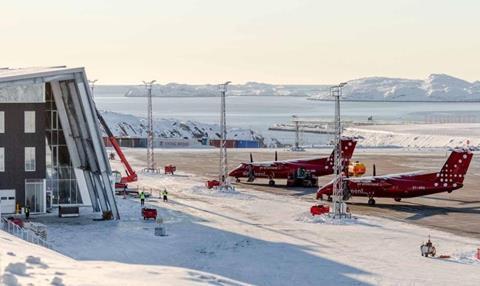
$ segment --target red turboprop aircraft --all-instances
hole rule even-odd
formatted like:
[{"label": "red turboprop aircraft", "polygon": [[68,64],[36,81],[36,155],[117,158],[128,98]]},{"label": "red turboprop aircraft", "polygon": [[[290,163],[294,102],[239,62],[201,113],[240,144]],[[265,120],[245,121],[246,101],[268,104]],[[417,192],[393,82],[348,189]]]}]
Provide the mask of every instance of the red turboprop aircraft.
[{"label": "red turboprop aircraft", "polygon": [[[395,174],[380,176],[362,177],[358,178],[344,178],[344,199],[346,200],[352,196],[361,196],[369,198],[368,205],[375,205],[374,197],[392,198],[397,202],[404,198],[408,198],[428,195],[443,192],[449,192],[462,188],[465,175],[467,171],[473,155],[467,148],[458,148],[453,150],[443,167],[439,172],[430,173],[418,172],[399,174]],[[324,194],[331,200],[333,185],[333,181],[324,186],[317,191],[317,199],[323,199]]]},{"label": "red turboprop aircraft", "polygon": [[[250,163],[242,163],[228,174],[236,179],[238,183],[241,178],[248,178],[247,182],[252,182],[258,178],[265,178],[269,179],[269,185],[275,185],[274,179],[287,179],[287,186],[301,186],[308,187],[317,185],[317,177],[333,174],[334,152],[329,157],[278,161],[277,154],[275,152],[275,161],[269,162],[254,162],[250,153]],[[356,140],[351,138],[343,137],[341,143],[342,151],[342,155],[346,165],[348,165],[354,151],[356,144]]]}]

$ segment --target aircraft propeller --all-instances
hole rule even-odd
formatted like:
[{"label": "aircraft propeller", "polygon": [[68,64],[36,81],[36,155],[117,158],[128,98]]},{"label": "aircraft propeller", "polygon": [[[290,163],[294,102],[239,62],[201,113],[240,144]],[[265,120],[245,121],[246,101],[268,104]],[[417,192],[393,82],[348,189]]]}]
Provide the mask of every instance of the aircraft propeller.
[{"label": "aircraft propeller", "polygon": [[276,150],[275,153],[275,161],[278,161],[278,154]]},{"label": "aircraft propeller", "polygon": [[253,163],[253,156],[251,152],[250,155],[250,162]]},{"label": "aircraft propeller", "polygon": [[373,164],[373,170],[372,168],[373,172],[373,176],[376,176],[376,166],[377,165]]}]

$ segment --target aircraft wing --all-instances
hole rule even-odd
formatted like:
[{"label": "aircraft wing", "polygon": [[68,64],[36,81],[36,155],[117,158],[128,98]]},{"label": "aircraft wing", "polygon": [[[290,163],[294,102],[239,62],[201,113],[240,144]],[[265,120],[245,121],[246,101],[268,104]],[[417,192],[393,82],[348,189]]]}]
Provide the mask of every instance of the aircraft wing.
[{"label": "aircraft wing", "polygon": [[425,173],[424,171],[416,171],[414,172],[401,173],[395,174],[391,174],[376,176],[368,176],[358,177],[352,178],[353,180],[358,181],[366,180],[371,181],[375,179],[403,179],[406,177],[408,177],[418,175]]},{"label": "aircraft wing", "polygon": [[258,162],[248,163],[244,163],[244,164],[253,166],[262,167],[266,167],[273,166],[275,162],[271,161],[267,162],[267,161],[263,162]]},{"label": "aircraft wing", "polygon": [[357,182],[374,182],[380,180],[399,179],[405,179],[411,176],[418,175],[425,173],[424,171],[416,171],[414,172],[410,172],[394,174],[390,174],[377,176],[366,176],[360,177],[350,178],[348,179]]},{"label": "aircraft wing", "polygon": [[376,178],[393,179],[400,179],[412,176],[419,175],[425,173],[424,171],[415,171],[413,172],[399,173],[395,174],[391,174],[380,176],[376,176]]},{"label": "aircraft wing", "polygon": [[286,160],[284,161],[266,161],[262,162],[244,163],[245,164],[261,167],[276,166],[292,166],[301,167],[307,165],[313,165],[304,163],[302,160]]}]

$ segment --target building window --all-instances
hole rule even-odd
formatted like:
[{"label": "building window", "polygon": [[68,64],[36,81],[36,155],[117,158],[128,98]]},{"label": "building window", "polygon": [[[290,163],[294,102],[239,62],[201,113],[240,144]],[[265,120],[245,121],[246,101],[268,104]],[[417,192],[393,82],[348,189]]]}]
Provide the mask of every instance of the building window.
[{"label": "building window", "polygon": [[0,147],[0,172],[4,172],[5,170],[5,151],[4,147]]},{"label": "building window", "polygon": [[25,133],[35,133],[35,111],[25,111],[24,114],[25,129]]},{"label": "building window", "polygon": [[5,118],[4,114],[5,115],[4,111],[0,111],[0,133],[4,133],[5,131]]},{"label": "building window", "polygon": [[31,172],[35,171],[36,167],[35,152],[35,147],[25,147],[25,171],[30,172]]}]

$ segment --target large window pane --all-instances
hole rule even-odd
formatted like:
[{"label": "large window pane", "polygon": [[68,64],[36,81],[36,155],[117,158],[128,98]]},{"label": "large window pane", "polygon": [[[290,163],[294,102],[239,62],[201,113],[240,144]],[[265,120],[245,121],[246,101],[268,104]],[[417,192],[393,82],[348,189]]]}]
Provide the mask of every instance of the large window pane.
[{"label": "large window pane", "polygon": [[0,111],[0,133],[4,133],[5,131],[5,113],[4,111]]},{"label": "large window pane", "polygon": [[25,171],[34,171],[36,170],[35,147],[25,147]]},{"label": "large window pane", "polygon": [[25,111],[24,114],[25,132],[26,133],[35,133],[35,111]]},{"label": "large window pane", "polygon": [[4,147],[0,147],[0,172],[4,172],[5,170],[5,149]]}]

